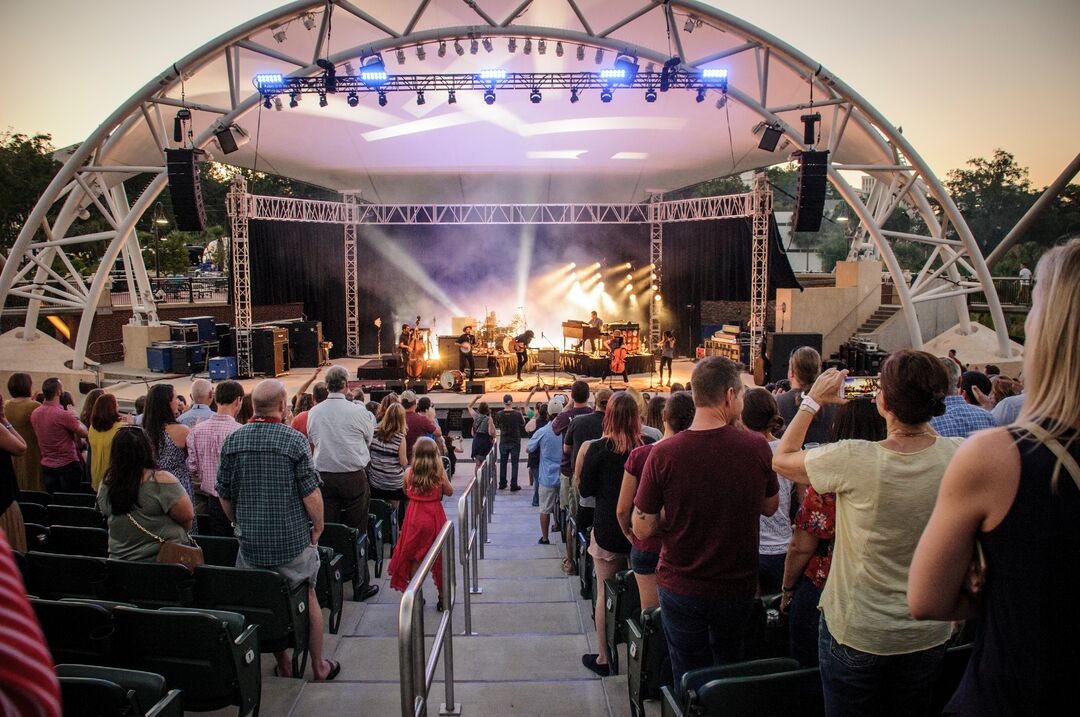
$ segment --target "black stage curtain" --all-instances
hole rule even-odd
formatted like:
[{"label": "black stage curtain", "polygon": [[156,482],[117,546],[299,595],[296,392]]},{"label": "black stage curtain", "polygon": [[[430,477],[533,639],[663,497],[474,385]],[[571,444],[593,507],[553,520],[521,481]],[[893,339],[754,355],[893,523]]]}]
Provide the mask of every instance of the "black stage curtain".
[{"label": "black stage curtain", "polygon": [[[678,353],[690,356],[701,340],[701,301],[749,301],[751,297],[751,262],[752,222],[747,218],[665,224],[663,238],[663,299],[667,313],[663,322],[665,327],[675,326]],[[775,298],[775,288],[801,288],[782,248],[775,222],[770,218],[769,270],[769,298]]]}]

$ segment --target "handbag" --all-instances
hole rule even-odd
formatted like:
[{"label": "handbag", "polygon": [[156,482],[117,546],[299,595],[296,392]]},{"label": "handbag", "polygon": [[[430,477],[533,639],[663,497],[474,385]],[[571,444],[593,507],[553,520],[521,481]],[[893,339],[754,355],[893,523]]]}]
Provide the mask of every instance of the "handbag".
[{"label": "handbag", "polygon": [[145,528],[128,512],[127,516],[130,522],[142,532],[160,543],[156,562],[163,563],[179,564],[192,572],[195,567],[205,564],[203,549],[189,536],[192,545],[185,545],[167,540],[151,532]]}]

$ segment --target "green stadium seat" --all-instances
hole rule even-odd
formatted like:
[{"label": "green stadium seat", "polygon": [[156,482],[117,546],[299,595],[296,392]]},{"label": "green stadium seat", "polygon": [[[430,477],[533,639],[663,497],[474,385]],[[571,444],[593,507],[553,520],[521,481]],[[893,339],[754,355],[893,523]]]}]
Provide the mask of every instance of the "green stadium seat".
[{"label": "green stadium seat", "polygon": [[[700,686],[695,695],[690,695],[686,713],[708,717],[770,717],[777,715],[797,714],[809,717],[818,717],[824,714],[824,703],[819,669],[815,668],[789,669],[769,674],[754,674],[726,677],[712,680]],[[669,688],[665,694],[664,703],[668,704]]]},{"label": "green stadium seat", "polygon": [[[583,599],[595,600],[595,590],[593,590],[593,583],[595,579],[595,573],[591,555],[588,552],[591,536],[591,528],[587,528],[583,531],[577,531],[575,547],[576,562],[580,585],[580,594]],[[595,601],[593,607],[595,608]]]},{"label": "green stadium seat", "polygon": [[108,557],[108,531],[102,528],[80,527],[61,525],[54,525],[49,530],[48,539],[45,548],[48,552],[69,555],[78,555],[104,558]]},{"label": "green stadium seat", "polygon": [[20,488],[17,498],[20,504],[25,502],[38,504],[44,507],[55,502],[52,495],[44,491],[22,490]]},{"label": "green stadium seat", "polygon": [[698,693],[703,685],[718,679],[772,674],[802,669],[798,661],[790,658],[768,658],[759,660],[747,661],[692,670],[683,675],[677,690],[668,685],[662,686],[664,715],[670,713],[672,706],[677,706],[679,714],[691,714],[698,706]]},{"label": "green stadium seat", "polygon": [[316,588],[316,593],[321,607],[329,610],[328,627],[330,634],[338,634],[343,608],[343,578],[340,565],[343,559],[341,555],[336,553],[329,547],[319,546],[320,566]]},{"label": "green stadium seat", "polygon": [[96,496],[94,493],[80,492],[58,492],[53,494],[51,504],[58,505],[96,508]]},{"label": "green stadium seat", "polygon": [[98,599],[108,598],[108,570],[106,559],[83,556],[73,556],[31,551],[26,554],[26,570],[24,577],[28,593],[44,599],[58,599],[66,597]]},{"label": "green stadium seat", "polygon": [[94,508],[89,507],[50,504],[47,508],[50,525],[60,525],[103,528],[107,527],[105,517]]},{"label": "green stadium seat", "polygon": [[633,571],[627,570],[618,572],[613,578],[605,580],[605,632],[609,655],[609,663],[610,674],[618,674],[619,664],[618,645],[627,643],[625,624],[627,620],[640,614],[641,610],[637,584]]},{"label": "green stadium seat", "polygon": [[192,606],[194,602],[194,593],[195,581],[191,573],[184,567],[177,564],[109,559],[108,564],[108,599],[131,603],[143,608],[152,609],[167,606]]},{"label": "green stadium seat", "polygon": [[369,504],[369,514],[374,516],[382,522],[382,536],[384,544],[390,545],[390,556],[392,556],[394,547],[398,541],[399,533],[399,527],[397,511],[391,507],[389,503],[380,499],[370,499]]},{"label": "green stadium seat", "polygon": [[28,551],[43,551],[47,550],[50,528],[46,525],[35,522],[24,522],[24,529]]},{"label": "green stadium seat", "polygon": [[665,636],[663,632],[660,607],[645,609],[637,620],[632,618],[626,621],[627,639],[627,680],[632,717],[645,717],[645,699],[661,699],[661,685],[672,683],[672,674]]},{"label": "green stadium seat", "polygon": [[30,599],[55,663],[68,662],[94,664],[102,664],[111,661],[115,629],[110,608],[85,602]]},{"label": "green stadium seat", "polygon": [[28,502],[20,500],[19,505],[24,523],[33,523],[41,525],[48,526],[49,522],[48,512],[45,506],[34,502]]},{"label": "green stadium seat", "polygon": [[367,535],[369,548],[369,557],[374,563],[374,573],[376,578],[381,578],[383,570],[385,551],[385,542],[384,537],[386,530],[383,521],[379,519],[373,514],[369,513],[369,519]]},{"label": "green stadium seat", "polygon": [[368,564],[368,554],[369,538],[367,534],[361,535],[358,529],[335,523],[326,523],[319,540],[320,546],[328,547],[341,556],[340,568],[343,581],[352,581],[353,600],[357,601],[370,580]]},{"label": "green stadium seat", "polygon": [[180,690],[167,690],[165,678],[160,675],[146,672],[94,665],[70,664],[57,664],[56,671],[60,683],[65,717],[183,717],[183,710]]},{"label": "green stadium seat", "polygon": [[194,538],[203,551],[205,564],[223,567],[235,567],[237,555],[239,550],[239,542],[237,538],[205,535],[199,535]]}]

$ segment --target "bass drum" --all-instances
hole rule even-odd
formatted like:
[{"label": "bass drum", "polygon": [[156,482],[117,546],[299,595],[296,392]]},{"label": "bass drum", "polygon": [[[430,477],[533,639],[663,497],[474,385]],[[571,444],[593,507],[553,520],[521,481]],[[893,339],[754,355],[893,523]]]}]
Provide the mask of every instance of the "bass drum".
[{"label": "bass drum", "polygon": [[463,374],[457,370],[445,370],[440,375],[440,385],[445,390],[453,390],[461,385]]},{"label": "bass drum", "polygon": [[501,337],[500,345],[503,351],[508,354],[516,353],[515,350],[515,344],[513,336],[506,335]]}]

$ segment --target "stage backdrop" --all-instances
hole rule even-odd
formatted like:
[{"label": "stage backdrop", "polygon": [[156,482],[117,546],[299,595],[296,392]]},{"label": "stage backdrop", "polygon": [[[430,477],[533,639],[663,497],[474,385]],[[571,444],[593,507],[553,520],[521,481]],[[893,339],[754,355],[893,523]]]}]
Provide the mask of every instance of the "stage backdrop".
[{"label": "stage backdrop", "polygon": [[[610,290],[618,305],[588,306],[579,291],[576,297],[552,292],[553,280],[544,279],[574,261],[579,270],[597,261],[606,269],[630,262],[634,273],[648,263],[648,225],[417,226],[358,226],[361,352],[374,353],[379,345],[374,320],[382,318],[381,351],[393,352],[400,323],[420,317],[426,327],[436,318],[436,333],[450,334],[449,316],[462,315],[482,316],[495,309],[502,324],[522,304],[530,327],[545,329],[553,344],[562,347],[559,323],[568,318],[588,319],[588,311],[595,307],[606,321],[637,320],[647,329],[646,301],[637,307],[622,301],[616,288]],[[332,357],[345,354],[343,228],[339,225],[287,222],[252,221],[249,228],[253,303],[303,302],[306,317],[323,321],[324,337],[334,343]],[[750,225],[748,219],[667,224],[664,228],[664,325],[675,329],[682,354],[689,352],[691,335],[699,339],[701,300],[748,300],[750,287]],[[776,235],[770,246],[770,297],[775,287],[798,287]],[[624,268],[604,278],[612,286],[627,273]]]}]

